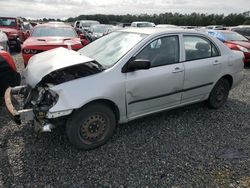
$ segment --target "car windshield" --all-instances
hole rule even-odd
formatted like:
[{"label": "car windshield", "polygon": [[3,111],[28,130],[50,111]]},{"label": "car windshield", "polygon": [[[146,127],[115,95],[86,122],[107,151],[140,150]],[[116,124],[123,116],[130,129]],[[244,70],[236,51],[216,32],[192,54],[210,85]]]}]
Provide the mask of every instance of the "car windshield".
[{"label": "car windshield", "polygon": [[94,25],[96,26],[91,26],[90,31],[94,32],[95,33],[104,33],[110,28],[112,27],[108,26],[105,26],[101,25],[103,26],[99,25]]},{"label": "car windshield", "polygon": [[91,58],[95,60],[103,66],[103,68],[107,68],[112,66],[115,64],[130,50],[138,43],[148,35],[144,34],[134,33],[124,32],[114,32],[101,38],[91,43],[85,47],[79,50],[80,54]]},{"label": "car windshield", "polygon": [[0,26],[12,27],[16,27],[17,25],[16,19],[12,18],[0,18]]},{"label": "car windshield", "polygon": [[237,33],[229,32],[227,33],[223,33],[224,36],[226,40],[231,41],[248,41],[248,39],[241,35]]},{"label": "car windshield", "polygon": [[237,28],[231,30],[245,36],[250,36],[250,27],[248,28]]},{"label": "car windshield", "polygon": [[33,30],[32,35],[34,37],[65,37],[76,38],[77,36],[76,32],[73,29],[69,27],[38,27]]}]

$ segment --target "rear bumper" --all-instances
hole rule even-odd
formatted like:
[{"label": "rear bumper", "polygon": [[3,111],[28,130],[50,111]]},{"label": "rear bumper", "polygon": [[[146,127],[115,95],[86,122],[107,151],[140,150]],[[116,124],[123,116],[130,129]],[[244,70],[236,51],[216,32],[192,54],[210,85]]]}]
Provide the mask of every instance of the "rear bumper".
[{"label": "rear bumper", "polygon": [[6,89],[4,97],[6,107],[8,112],[10,116],[17,124],[21,124],[22,121],[27,121],[34,120],[34,116],[33,109],[23,109],[23,106],[20,105],[16,108],[13,104],[13,97],[14,95],[18,95],[22,94],[26,91],[27,87],[25,86],[20,86],[12,88],[10,87]]}]

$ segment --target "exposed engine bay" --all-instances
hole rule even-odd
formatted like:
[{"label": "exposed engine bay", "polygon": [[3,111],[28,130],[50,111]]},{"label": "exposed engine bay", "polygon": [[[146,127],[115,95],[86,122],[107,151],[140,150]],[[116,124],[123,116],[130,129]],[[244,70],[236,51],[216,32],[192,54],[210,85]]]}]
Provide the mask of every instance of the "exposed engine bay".
[{"label": "exposed engine bay", "polygon": [[81,64],[68,67],[58,70],[54,71],[47,75],[41,80],[40,84],[46,84],[48,83],[56,85],[73,80],[84,77],[92,75],[98,73],[102,71],[102,69],[98,63],[93,61],[94,62],[89,62]]},{"label": "exposed engine bay", "polygon": [[[36,122],[36,123],[40,128],[38,132],[43,128],[49,130],[54,127],[49,122],[56,120],[57,116],[49,117],[48,114],[49,110],[57,103],[59,97],[57,93],[50,89],[55,86],[67,82],[78,79],[98,73],[103,70],[101,66],[96,62],[87,62],[84,63],[67,67],[54,71],[45,76],[35,87],[27,86],[21,86],[15,89],[12,89],[10,95],[12,96],[11,101],[15,101],[16,105],[15,105],[19,112],[21,111],[23,113],[18,114],[18,119],[17,123],[20,124],[21,122],[19,119],[22,119],[28,121],[32,120]],[[59,113],[58,118],[68,114]]]},{"label": "exposed engine bay", "polygon": [[44,77],[41,81],[41,82],[36,85],[36,87],[26,91],[27,92],[25,97],[26,99],[23,108],[25,109],[32,108],[36,117],[39,118],[45,118],[46,114],[49,110],[51,107],[55,105],[58,99],[58,95],[49,88],[51,88],[56,85],[57,85],[70,81],[95,74],[101,72],[102,70],[98,65],[97,63],[89,62],[85,63],[68,67],[58,70],[52,72]]}]

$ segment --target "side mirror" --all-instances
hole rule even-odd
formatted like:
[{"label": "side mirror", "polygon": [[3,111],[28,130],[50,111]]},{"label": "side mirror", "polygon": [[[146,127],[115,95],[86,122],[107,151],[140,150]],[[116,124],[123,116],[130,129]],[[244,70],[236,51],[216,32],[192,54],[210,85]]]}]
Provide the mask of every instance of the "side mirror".
[{"label": "side mirror", "polygon": [[131,72],[139,70],[143,70],[150,69],[151,65],[151,62],[149,60],[143,59],[135,59],[137,60],[133,60],[128,63],[127,63],[125,67],[123,67],[122,72],[122,73]]},{"label": "side mirror", "polygon": [[3,46],[0,46],[0,51],[5,49],[4,48]]}]

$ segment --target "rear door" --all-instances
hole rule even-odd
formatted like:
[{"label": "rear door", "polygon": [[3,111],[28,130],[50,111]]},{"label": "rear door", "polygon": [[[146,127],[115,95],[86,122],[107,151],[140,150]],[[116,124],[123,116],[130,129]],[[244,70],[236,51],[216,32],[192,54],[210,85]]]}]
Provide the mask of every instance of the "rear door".
[{"label": "rear door", "polygon": [[183,89],[184,71],[184,67],[183,63],[180,63],[180,52],[179,35],[174,35],[172,36],[167,36],[159,38],[155,40],[150,43],[137,54],[134,58],[137,59],[145,59],[151,61],[151,68],[147,70],[142,70],[126,73],[126,92],[127,112],[128,118],[132,119],[139,116],[144,115],[174,106],[179,105],[181,98],[181,90]]},{"label": "rear door", "polygon": [[217,80],[222,70],[222,66],[221,64],[223,60],[220,54],[219,50],[213,42],[207,38],[203,36],[193,35],[183,35],[184,48],[185,54],[185,60],[184,64],[185,70],[184,86],[182,99],[181,103],[187,103],[194,102],[205,99],[210,92],[213,86]]}]

